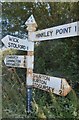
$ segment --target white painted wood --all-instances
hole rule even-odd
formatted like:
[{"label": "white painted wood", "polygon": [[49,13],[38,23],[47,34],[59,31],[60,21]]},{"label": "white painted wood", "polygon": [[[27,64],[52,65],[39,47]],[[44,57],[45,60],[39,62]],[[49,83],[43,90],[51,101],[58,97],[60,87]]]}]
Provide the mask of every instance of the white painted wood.
[{"label": "white painted wood", "polygon": [[25,23],[26,26],[32,25],[30,26],[35,25],[37,28],[37,24],[33,15],[31,15]]},{"label": "white painted wood", "polygon": [[29,68],[33,69],[34,67],[34,56],[27,56],[27,68]]},{"label": "white painted wood", "polygon": [[26,56],[22,56],[14,55],[7,55],[4,60],[5,65],[10,67],[14,67],[25,68],[27,67],[27,63]]},{"label": "white painted wood", "polygon": [[79,36],[79,21],[71,23],[58,26],[54,27],[41,30],[37,31],[31,33],[30,38],[31,41],[41,41],[50,40],[62,38],[71,37],[75,36]]},{"label": "white painted wood", "polygon": [[27,51],[29,50],[28,45],[28,40],[26,39],[22,39],[12,36],[8,35],[6,36],[1,40],[7,48],[20,50]]},{"label": "white painted wood", "polygon": [[41,74],[39,74],[33,73],[33,86],[39,89],[43,89],[42,90],[50,92],[51,91],[56,94],[58,95],[65,96],[66,95],[70,92],[71,88],[65,79],[61,78],[54,77]]}]

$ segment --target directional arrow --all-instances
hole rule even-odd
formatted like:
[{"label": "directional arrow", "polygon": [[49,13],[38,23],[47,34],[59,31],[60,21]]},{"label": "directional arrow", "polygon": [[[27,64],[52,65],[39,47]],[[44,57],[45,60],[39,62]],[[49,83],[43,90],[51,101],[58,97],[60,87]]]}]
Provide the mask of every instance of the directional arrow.
[{"label": "directional arrow", "polygon": [[1,40],[7,48],[11,48],[14,49],[27,51],[28,49],[28,41],[24,39],[25,40],[12,36],[8,35],[6,36]]},{"label": "directional arrow", "polygon": [[5,65],[8,66],[13,67],[26,68],[27,66],[26,56],[22,56],[14,55],[7,55],[4,60]]},{"label": "directional arrow", "polygon": [[43,41],[56,39],[69,37],[78,36],[79,36],[79,21],[71,23],[58,26],[45,29],[33,32],[31,35],[30,40],[33,41]]},{"label": "directional arrow", "polygon": [[33,86],[36,88],[46,91],[50,92],[50,91],[58,95],[62,96],[66,96],[71,90],[71,88],[67,81],[65,79],[61,78],[54,77],[41,74],[39,74],[33,73]]},{"label": "directional arrow", "polygon": [[6,36],[1,40],[7,48],[15,49],[19,50],[28,51],[30,50],[32,45],[31,45],[30,41],[29,43],[27,39],[22,39],[12,36],[8,35]]},{"label": "directional arrow", "polygon": [[31,61],[30,56],[25,56],[19,55],[21,56],[17,55],[7,55],[4,60],[4,62],[6,66],[15,67],[28,68],[28,65],[30,69],[33,69],[34,65],[33,66],[34,61],[34,57],[33,56]]}]

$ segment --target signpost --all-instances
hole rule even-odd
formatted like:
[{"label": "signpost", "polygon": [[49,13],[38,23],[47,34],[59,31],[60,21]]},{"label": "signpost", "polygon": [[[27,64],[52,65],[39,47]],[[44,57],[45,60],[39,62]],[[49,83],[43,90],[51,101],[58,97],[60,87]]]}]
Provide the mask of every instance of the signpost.
[{"label": "signpost", "polygon": [[10,55],[7,55],[4,60],[5,65],[8,66],[13,67],[26,68],[27,66],[27,60],[26,62],[27,58],[26,56]]},{"label": "signpost", "polygon": [[45,40],[50,40],[62,38],[71,37],[75,36],[79,36],[79,21],[77,22],[75,22],[71,23],[58,26],[46,29],[37,31],[32,33],[30,37],[31,37],[31,41],[45,41],[43,40],[47,41]]},{"label": "signpost", "polygon": [[33,87],[46,91],[54,93],[61,96],[65,96],[70,92],[71,88],[70,86],[65,79],[61,78],[54,77],[41,74],[39,74],[33,73]]},{"label": "signpost", "polygon": [[[31,103],[32,99],[32,93],[33,79],[33,71],[34,57],[34,42],[31,42],[30,40],[30,36],[32,33],[33,32],[36,30],[37,25],[33,16],[32,14],[27,21],[25,23],[26,27],[27,25],[28,35],[28,41],[30,44],[29,45],[30,49],[27,53],[28,60],[27,61],[27,69],[26,73],[27,77],[26,80],[27,92],[26,90],[28,100],[27,101],[27,112],[30,113],[31,111],[31,107],[32,107]],[[30,46],[31,44],[31,48]]]},{"label": "signpost", "polygon": [[67,24],[54,27],[42,30],[36,31],[36,29],[37,25],[35,20],[32,14],[27,21],[25,23],[26,27],[27,25],[28,35],[28,39],[22,39],[12,36],[8,35],[6,36],[1,40],[7,48],[15,49],[20,50],[27,51],[27,55],[26,56],[10,55],[6,56],[4,62],[6,66],[15,67],[27,68],[26,75],[26,83],[27,91],[26,89],[27,97],[27,111],[28,113],[31,112],[31,108],[32,92],[32,86],[36,88],[38,88],[45,91],[50,92],[50,91],[56,94],[61,96],[65,96],[70,92],[71,88],[67,81],[65,79],[61,78],[54,77],[40,74],[33,73],[34,63],[34,42],[37,41],[51,40],[55,39],[64,38],[68,37],[79,36],[79,21]]}]

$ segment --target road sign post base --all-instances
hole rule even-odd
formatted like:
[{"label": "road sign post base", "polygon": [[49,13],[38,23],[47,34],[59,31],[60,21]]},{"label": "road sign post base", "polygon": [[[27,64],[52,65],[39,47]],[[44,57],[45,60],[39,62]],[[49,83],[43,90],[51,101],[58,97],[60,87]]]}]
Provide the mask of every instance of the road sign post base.
[{"label": "road sign post base", "polygon": [[27,113],[31,113],[32,107],[32,102],[31,104],[32,98],[32,87],[27,87],[26,90],[26,99],[27,97],[26,101],[27,105],[26,106]]}]

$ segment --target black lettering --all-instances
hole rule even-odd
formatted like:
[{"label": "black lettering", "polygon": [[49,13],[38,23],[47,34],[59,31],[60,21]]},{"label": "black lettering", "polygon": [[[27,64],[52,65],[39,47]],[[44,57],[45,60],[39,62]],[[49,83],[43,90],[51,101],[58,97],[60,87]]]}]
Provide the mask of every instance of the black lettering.
[{"label": "black lettering", "polygon": [[47,85],[47,82],[43,80],[39,79],[35,79],[34,82],[38,82],[36,83]]},{"label": "black lettering", "polygon": [[75,31],[76,33],[76,28],[77,28],[75,25]]},{"label": "black lettering", "polygon": [[13,48],[21,49],[25,50],[26,48],[26,46],[18,44],[8,42],[8,47]]},{"label": "black lettering", "polygon": [[9,35],[9,41],[12,41],[11,37]]},{"label": "black lettering", "polygon": [[12,55],[8,57],[13,59],[14,58],[15,60],[16,56],[15,55]]},{"label": "black lettering", "polygon": [[68,33],[68,28],[64,28],[62,32],[63,33]]},{"label": "black lettering", "polygon": [[19,43],[18,39],[19,40],[20,39],[14,38],[13,37],[13,42],[15,42]]},{"label": "black lettering", "polygon": [[50,31],[50,35],[53,36],[53,31]]},{"label": "black lettering", "polygon": [[61,34],[70,33],[71,29],[71,27],[66,27],[68,28],[58,29],[56,31],[56,36],[58,33]]},{"label": "black lettering", "polygon": [[20,43],[19,42],[18,40],[20,39],[12,37],[9,36],[9,41]]},{"label": "black lettering", "polygon": [[15,62],[15,60],[7,60],[7,62]]},{"label": "black lettering", "polygon": [[8,63],[5,65],[14,66],[16,65],[13,63]]},{"label": "black lettering", "polygon": [[33,86],[40,89],[50,92],[54,92],[54,88],[48,87],[50,86],[43,85],[33,81]]},{"label": "black lettering", "polygon": [[61,90],[59,90],[59,94],[61,95],[63,91]]},{"label": "black lettering", "polygon": [[71,27],[69,27],[69,34],[71,30]]},{"label": "black lettering", "polygon": [[8,47],[10,47],[10,41],[8,44]]},{"label": "black lettering", "polygon": [[21,45],[21,49],[25,49],[24,50],[27,48],[23,45]]},{"label": "black lettering", "polygon": [[46,81],[50,81],[50,77],[48,76],[42,75],[38,74],[40,75],[34,75],[33,79],[34,77],[34,80],[41,80]]},{"label": "black lettering", "polygon": [[50,36],[50,31],[48,31],[47,34],[47,36]]},{"label": "black lettering", "polygon": [[37,34],[36,35],[37,38],[43,37],[52,36],[53,35],[53,31],[48,31],[46,32],[45,32]]},{"label": "black lettering", "polygon": [[17,62],[21,63],[21,60],[17,60]]},{"label": "black lettering", "polygon": [[61,29],[60,28],[59,33],[62,34],[63,30]]},{"label": "black lettering", "polygon": [[43,37],[45,33],[40,33],[42,34],[37,34],[36,37],[39,37],[37,38],[42,37]]},{"label": "black lettering", "polygon": [[57,28],[56,32],[56,36],[58,34],[59,30]]},{"label": "black lettering", "polygon": [[17,48],[17,45],[14,43],[10,43],[12,44],[12,48]]}]

